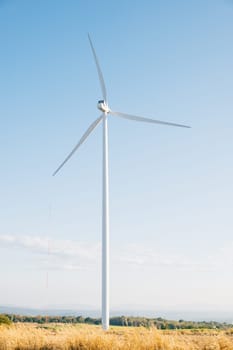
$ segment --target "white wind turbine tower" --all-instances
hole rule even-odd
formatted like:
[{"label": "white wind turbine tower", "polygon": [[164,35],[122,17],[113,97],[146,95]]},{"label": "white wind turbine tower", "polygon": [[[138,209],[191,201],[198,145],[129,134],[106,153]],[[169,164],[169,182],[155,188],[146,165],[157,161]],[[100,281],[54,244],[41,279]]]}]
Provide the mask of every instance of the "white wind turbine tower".
[{"label": "white wind turbine tower", "polygon": [[58,172],[71,157],[97,126],[102,122],[103,132],[103,172],[102,207],[102,328],[106,331],[109,327],[109,177],[108,154],[108,119],[109,115],[113,115],[115,117],[119,117],[139,122],[144,122],[164,125],[177,127],[190,128],[189,126],[147,118],[127,114],[119,112],[113,111],[108,106],[106,89],[102,73],[95,50],[92,43],[90,36],[88,35],[91,48],[94,58],[98,74],[102,92],[102,98],[104,99],[98,101],[97,107],[102,113],[89,127],[83,135],[77,144],[70,153],[53,174],[54,177]]}]

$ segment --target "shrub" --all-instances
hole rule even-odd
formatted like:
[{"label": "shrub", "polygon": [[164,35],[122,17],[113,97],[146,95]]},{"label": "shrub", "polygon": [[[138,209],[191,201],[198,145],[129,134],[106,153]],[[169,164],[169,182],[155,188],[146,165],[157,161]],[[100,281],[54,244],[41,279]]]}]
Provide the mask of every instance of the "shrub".
[{"label": "shrub", "polygon": [[0,314],[0,325],[3,324],[10,325],[12,323],[10,319],[5,315],[4,314]]}]

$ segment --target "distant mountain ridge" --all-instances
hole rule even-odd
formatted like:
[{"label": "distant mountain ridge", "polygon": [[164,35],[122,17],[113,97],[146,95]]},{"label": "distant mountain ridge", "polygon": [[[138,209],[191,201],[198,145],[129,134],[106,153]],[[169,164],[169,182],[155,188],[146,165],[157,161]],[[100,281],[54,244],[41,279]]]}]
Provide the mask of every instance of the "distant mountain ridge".
[{"label": "distant mountain ridge", "polygon": [[74,309],[63,309],[43,308],[29,308],[25,307],[9,306],[0,306],[0,313],[13,314],[32,316],[36,316],[39,315],[43,316],[47,315],[56,316],[76,316],[80,315],[85,316],[100,317],[100,311],[96,310],[86,310],[82,309],[78,310]]},{"label": "distant mountain ridge", "polygon": [[[125,315],[123,316],[141,317],[154,318],[161,317],[166,319],[175,320],[184,319],[182,320],[197,321],[212,321],[225,322],[229,324],[233,324],[233,311],[214,311],[207,310],[199,311],[193,311],[156,310],[158,311],[151,310],[133,309],[127,310],[128,309],[118,309],[113,309],[110,313],[111,317]],[[17,306],[0,306],[0,313],[20,315],[31,316],[79,316],[96,318],[100,318],[101,314],[100,310],[92,308],[86,305],[78,305],[67,308],[52,308],[54,307],[42,308],[19,307]]]}]

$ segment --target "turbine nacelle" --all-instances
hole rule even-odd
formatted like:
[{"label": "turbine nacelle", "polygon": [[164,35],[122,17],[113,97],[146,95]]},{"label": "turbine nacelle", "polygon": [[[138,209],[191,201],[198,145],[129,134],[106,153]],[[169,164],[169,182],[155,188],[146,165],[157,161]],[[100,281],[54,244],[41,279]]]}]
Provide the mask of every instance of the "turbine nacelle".
[{"label": "turbine nacelle", "polygon": [[104,100],[99,100],[97,104],[97,108],[103,112],[105,113],[109,113],[110,111],[110,110],[107,104]]}]

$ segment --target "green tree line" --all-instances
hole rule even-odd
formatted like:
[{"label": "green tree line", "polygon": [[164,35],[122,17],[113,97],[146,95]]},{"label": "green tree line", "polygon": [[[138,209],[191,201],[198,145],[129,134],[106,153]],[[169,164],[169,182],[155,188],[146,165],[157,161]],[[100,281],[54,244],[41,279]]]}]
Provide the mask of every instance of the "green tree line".
[{"label": "green tree line", "polygon": [[[114,326],[141,327],[155,327],[158,329],[170,329],[168,330],[175,329],[223,329],[232,328],[232,324],[223,323],[217,322],[205,322],[207,321],[198,322],[181,320],[177,321],[160,318],[130,317],[126,316],[120,316],[116,317],[112,317],[110,320],[110,325]],[[40,316],[42,315],[34,316],[30,316],[10,314],[0,315],[0,323],[23,322],[43,324],[48,323],[70,323],[68,324],[84,323],[97,325],[101,324],[101,318],[96,318],[77,316]]]}]

